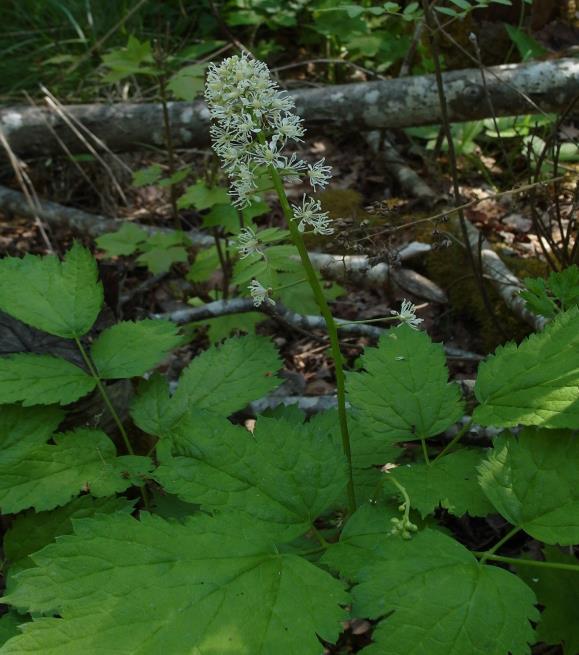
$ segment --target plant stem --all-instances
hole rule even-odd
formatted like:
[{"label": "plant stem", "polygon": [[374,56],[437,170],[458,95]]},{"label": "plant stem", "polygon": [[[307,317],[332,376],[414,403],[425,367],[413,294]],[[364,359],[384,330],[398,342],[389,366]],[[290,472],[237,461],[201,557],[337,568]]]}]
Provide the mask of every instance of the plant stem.
[{"label": "plant stem", "polygon": [[269,171],[294,243],[298,250],[308,281],[326,324],[331,347],[332,356],[335,366],[339,421],[343,448],[348,464],[348,484],[347,489],[349,510],[352,514],[356,508],[355,490],[353,481],[351,447],[347,419],[345,388],[345,378],[343,368],[343,360],[340,348],[337,327],[324,295],[315,270],[310,260],[305,244],[297,226],[278,171],[270,165]]},{"label": "plant stem", "polygon": [[490,549],[481,554],[481,558],[479,564],[483,564],[487,559],[494,555],[495,552],[522,529],[518,527],[514,527],[501,539]]},{"label": "plant stem", "polygon": [[370,319],[357,320],[347,321],[340,322],[339,326],[342,327],[346,325],[365,324],[380,322],[386,321],[391,322],[399,320],[395,315],[390,317],[381,317]]},{"label": "plant stem", "polygon": [[443,457],[447,452],[453,448],[468,431],[471,427],[473,423],[471,418],[457,433],[453,438],[434,459],[434,462]]},{"label": "plant stem", "polygon": [[319,542],[322,548],[327,549],[330,545],[323,536],[317,528],[313,525],[312,526],[312,531],[316,538]]},{"label": "plant stem", "polygon": [[[461,202],[456,155],[454,145],[448,113],[447,103],[442,74],[438,44],[438,31],[430,7],[429,0],[422,0],[422,4],[426,23],[429,33],[430,49],[434,65],[436,83],[439,99],[442,126],[445,133],[448,149],[448,153],[455,205],[460,206]],[[507,341],[508,336],[501,325],[491,304],[482,274],[482,269],[478,267],[468,233],[466,219],[463,211],[459,208],[457,212],[468,259],[471,268],[474,274],[486,309],[498,333]]]},{"label": "plant stem", "polygon": [[[475,557],[482,558],[514,565],[519,566],[519,565],[526,566],[549,569],[557,569],[569,571],[573,571],[579,574],[579,565],[570,564],[555,562],[547,562],[517,558],[513,558],[496,555],[489,555],[488,553],[472,552]],[[481,563],[484,561],[481,558]]]},{"label": "plant stem", "polygon": [[423,455],[425,460],[426,465],[430,465],[430,459],[427,447],[425,438],[421,438],[421,442]]},{"label": "plant stem", "polygon": [[91,375],[95,380],[99,391],[105,404],[117,426],[121,434],[127,450],[130,455],[134,455],[134,451],[131,444],[125,429],[114,407],[111,402],[104,386],[97,372],[79,338],[75,336],[74,340]]},{"label": "plant stem", "polygon": [[[170,116],[169,116],[166,84],[165,55],[160,46],[158,46],[155,53],[156,63],[160,70],[157,78],[162,109],[165,144],[167,149],[169,172],[171,177],[176,173],[176,163],[175,152],[171,128]],[[177,231],[181,231],[181,227],[177,203],[177,191],[175,183],[170,183],[169,188],[173,222]]]}]

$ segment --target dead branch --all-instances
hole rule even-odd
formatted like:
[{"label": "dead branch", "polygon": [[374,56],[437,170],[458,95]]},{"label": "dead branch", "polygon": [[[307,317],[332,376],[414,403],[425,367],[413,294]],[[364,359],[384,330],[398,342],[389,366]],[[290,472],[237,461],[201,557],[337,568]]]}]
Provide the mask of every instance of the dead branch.
[{"label": "dead branch", "polygon": [[[522,64],[497,66],[486,69],[486,91],[479,68],[446,72],[443,76],[445,95],[448,102],[448,120],[455,122],[489,117],[489,99],[496,116],[517,115],[537,112],[537,105],[544,112],[560,111],[571,102],[579,88],[579,61],[570,57]],[[299,112],[310,130],[328,126],[356,130],[407,127],[441,122],[435,75],[424,75],[292,91]],[[93,136],[94,145],[101,141],[114,151],[127,151],[149,146],[162,147],[165,141],[161,104],[122,104],[111,105],[98,104],[66,106],[62,108],[73,123],[83,125]],[[17,156],[40,156],[62,152],[55,133],[72,153],[85,152],[87,145],[67,125],[61,115],[48,108],[14,106],[0,110],[0,126]],[[204,147],[208,145],[209,131],[209,115],[204,102],[198,101],[193,103],[173,102],[168,107],[172,138],[176,147]]]},{"label": "dead branch", "polygon": [[[314,266],[324,278],[341,282],[346,281],[369,287],[384,287],[390,280],[406,292],[432,302],[445,303],[447,298],[443,290],[431,281],[413,270],[405,268],[392,267],[384,261],[372,266],[368,257],[363,255],[335,255],[311,252],[310,258]],[[405,253],[417,254],[418,249],[414,248],[409,250],[403,249],[399,254],[401,261],[409,257]],[[428,248],[427,244],[419,244]]]},{"label": "dead branch", "polygon": [[547,321],[544,317],[533,313],[528,310],[525,301],[518,295],[524,287],[520,281],[507,267],[485,239],[481,239],[479,230],[467,220],[466,225],[468,236],[472,249],[477,253],[480,241],[481,247],[480,258],[484,276],[490,281],[509,309],[516,315],[532,327],[536,331],[541,331],[545,326]]},{"label": "dead branch", "polygon": [[[180,325],[184,324],[204,321],[233,314],[253,312],[260,312],[293,328],[309,331],[316,330],[326,331],[325,320],[320,316],[298,314],[277,302],[274,306],[265,303],[256,308],[251,298],[234,298],[211,302],[198,307],[185,307],[166,313],[152,315],[152,318],[169,320]],[[345,319],[335,319],[341,334],[360,337],[364,337],[374,340],[378,339],[387,331],[383,328],[361,323],[351,323]],[[483,359],[481,355],[450,346],[444,346],[447,358],[460,360],[479,361]]]},{"label": "dead branch", "polygon": [[381,135],[380,131],[374,130],[367,133],[366,138],[367,143],[374,154],[398,183],[403,192],[409,196],[415,198],[428,207],[432,207],[437,201],[442,199],[429,185],[425,183],[421,177],[409,166],[392,143],[388,137]]}]

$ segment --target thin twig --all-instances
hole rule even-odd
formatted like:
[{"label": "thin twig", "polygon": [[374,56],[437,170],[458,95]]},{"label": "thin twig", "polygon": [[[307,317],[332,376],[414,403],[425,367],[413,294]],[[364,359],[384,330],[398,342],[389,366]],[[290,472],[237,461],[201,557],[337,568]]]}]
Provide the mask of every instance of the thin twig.
[{"label": "thin twig", "polygon": [[[446,97],[444,87],[437,39],[438,39],[434,21],[428,0],[422,0],[426,20],[426,24],[430,31],[430,43],[435,69],[435,75],[439,98],[442,122],[446,135],[455,203],[460,203],[461,199],[455,150],[448,115]],[[470,266],[475,274],[481,295],[487,311],[500,335],[506,340],[508,337],[497,318],[489,298],[482,276],[482,271],[477,269],[476,262],[468,234],[465,215],[460,208],[457,212]]]}]

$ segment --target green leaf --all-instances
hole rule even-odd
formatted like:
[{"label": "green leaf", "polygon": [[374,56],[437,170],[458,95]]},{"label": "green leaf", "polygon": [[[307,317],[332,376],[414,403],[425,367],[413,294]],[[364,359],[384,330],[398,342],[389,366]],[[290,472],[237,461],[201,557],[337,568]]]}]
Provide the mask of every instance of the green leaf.
[{"label": "green leaf", "polygon": [[103,301],[103,290],[98,278],[98,272],[96,262],[88,250],[76,242],[61,263],[55,256],[43,257],[28,255],[21,259],[9,257],[0,260],[0,309],[14,317],[36,328],[57,336],[68,338],[80,337],[90,330],[100,311]]},{"label": "green leaf", "polygon": [[418,655],[426,652],[430,655],[527,655],[535,637],[530,621],[538,621],[539,615],[534,606],[535,598],[531,590],[516,576],[495,566],[481,566],[469,551],[453,539],[437,531],[426,529],[407,541],[400,538],[381,539],[380,547],[374,550],[373,559],[358,575],[359,584],[354,590],[353,614],[374,619],[387,615],[378,625],[373,634],[373,644],[361,651],[365,655]]},{"label": "green leaf", "polygon": [[28,621],[28,618],[14,611],[10,611],[0,617],[0,647],[7,641],[20,633],[18,627]]},{"label": "green leaf", "polygon": [[164,188],[179,184],[181,182],[187,178],[191,172],[191,166],[186,166],[178,170],[168,177],[161,179],[158,183],[159,188]]},{"label": "green leaf", "polygon": [[[294,272],[282,272],[277,275],[277,282],[282,287],[277,290],[275,295],[280,299],[285,306],[299,313],[316,315],[320,315],[319,307],[307,279],[305,279],[303,270],[299,266]],[[327,284],[320,276],[319,281],[326,299],[329,302],[344,294],[344,288],[336,283]]]},{"label": "green leaf", "polygon": [[229,231],[231,231],[235,225],[235,222],[238,221],[238,216],[236,208],[229,203],[227,204],[215,204],[208,213],[203,216],[203,227],[209,227],[222,226]]},{"label": "green leaf", "polygon": [[439,12],[452,17],[454,18],[458,16],[459,12],[451,8],[435,6],[434,9]]},{"label": "green leaf", "polygon": [[495,442],[494,448],[488,458],[480,467],[480,483],[486,495],[496,508],[510,523],[521,528],[535,538],[550,544],[571,545],[579,542],[579,469],[577,465],[579,458],[579,441],[574,434],[561,431],[550,431],[527,428],[522,431],[518,438],[511,436],[500,436]]},{"label": "green leaf", "polygon": [[[462,516],[467,513],[471,516],[484,516],[493,513],[493,506],[486,497],[478,482],[476,467],[481,463],[482,455],[481,451],[470,449],[463,449],[454,453],[450,453],[439,460],[428,465],[424,463],[417,463],[400,466],[393,471],[393,475],[406,489],[409,495],[412,507],[418,510],[423,517],[433,513],[438,506],[442,506],[455,516]],[[385,484],[387,494],[399,496],[394,486]]]},{"label": "green leaf", "polygon": [[30,556],[54,541],[56,537],[65,534],[71,534],[73,530],[72,519],[91,517],[97,514],[107,514],[120,511],[130,513],[135,503],[121,497],[101,498],[96,499],[86,495],[77,498],[66,505],[51,511],[38,513],[30,511],[20,515],[12,522],[9,529],[4,538],[4,553],[9,565],[8,587],[12,588],[14,574],[34,565]]},{"label": "green leaf", "polygon": [[208,327],[207,335],[212,345],[220,342],[233,334],[238,334],[243,333],[251,335],[255,335],[255,331],[256,325],[264,321],[265,318],[263,314],[255,312],[219,317],[205,321],[201,324]]},{"label": "green leaf", "polygon": [[113,83],[135,74],[154,74],[155,70],[146,64],[152,64],[154,61],[151,45],[149,41],[140,42],[137,37],[130,35],[126,47],[113,50],[102,57],[104,65],[111,69],[104,77],[105,81]]},{"label": "green leaf", "polygon": [[573,265],[559,272],[552,272],[547,280],[540,278],[526,278],[524,282],[527,289],[519,293],[526,301],[527,305],[530,310],[547,317],[552,317],[558,313],[579,304],[579,267]]},{"label": "green leaf", "polygon": [[199,210],[207,209],[217,204],[229,204],[230,199],[226,188],[217,186],[215,187],[208,187],[203,181],[199,180],[193,185],[188,187],[185,193],[178,199],[178,207],[181,209],[193,207]]},{"label": "green leaf", "polygon": [[[300,272],[300,279],[305,277],[302,267],[298,259],[294,259],[298,254],[297,249],[292,245],[276,245],[267,247],[267,257],[265,258],[258,254],[254,254],[237,261],[234,268],[233,283],[244,287],[253,279],[258,279],[263,285],[267,287],[275,285],[277,271],[296,272]],[[258,238],[261,236],[258,231]]]},{"label": "green leaf", "polygon": [[[537,632],[537,640],[549,644],[557,645],[563,642],[563,655],[576,655],[579,651],[579,624],[577,620],[577,607],[579,607],[579,571],[575,573],[563,570],[518,566],[516,568],[518,574],[536,594],[539,603],[543,608]],[[545,561],[549,563],[559,563],[577,565],[577,557],[561,552],[558,548],[546,546],[544,550]]]},{"label": "green leaf", "polygon": [[[403,450],[398,446],[385,441],[370,431],[360,422],[355,414],[350,414],[348,419],[353,467],[358,468],[368,468],[393,462],[403,454]],[[332,433],[337,444],[341,444],[341,435],[339,425],[339,419],[337,410],[331,410],[316,414],[309,420],[309,424],[321,430],[325,430]]]},{"label": "green leaf", "polygon": [[204,282],[210,279],[220,267],[220,262],[217,249],[214,245],[208,248],[198,251],[195,256],[195,260],[191,266],[189,271],[186,276],[189,281],[194,282]]},{"label": "green leaf", "polygon": [[149,380],[141,381],[138,393],[131,407],[131,415],[136,425],[146,433],[154,435],[162,435],[169,431],[176,418],[172,408],[169,392],[169,385],[167,379],[156,372]]},{"label": "green leaf", "polygon": [[560,304],[563,310],[579,304],[579,266],[573,265],[561,271],[551,273],[548,279],[548,284],[555,298]]},{"label": "green leaf", "polygon": [[170,78],[167,87],[177,100],[192,101],[202,94],[204,87],[206,65],[200,64],[192,64],[181,69]]},{"label": "green leaf", "polygon": [[530,35],[526,33],[523,29],[505,23],[504,26],[510,38],[516,46],[523,62],[530,59],[540,57],[547,53],[546,49]]},{"label": "green leaf", "polygon": [[23,635],[12,639],[1,652],[5,655],[25,652],[46,655],[61,655],[96,652],[120,655],[181,655],[185,653],[287,653],[289,648],[298,655],[318,655],[323,648],[317,637],[335,642],[340,632],[348,597],[341,583],[297,555],[281,553],[271,542],[266,530],[240,516],[222,515],[216,518],[201,515],[187,519],[183,524],[144,514],[139,521],[123,514],[74,521],[75,535],[61,537],[58,542],[33,556],[39,568],[21,573],[16,590],[7,597],[8,602],[41,610],[57,610],[61,618],[44,618],[27,625]]},{"label": "green leaf", "polygon": [[244,408],[248,403],[263,396],[281,384],[281,380],[275,374],[282,365],[277,352],[269,339],[258,336],[246,336],[229,339],[220,346],[210,348],[198,356],[189,364],[180,377],[178,387],[173,397],[173,403],[183,411],[192,406],[227,415]]},{"label": "green leaf", "polygon": [[64,418],[64,412],[55,406],[24,408],[18,405],[5,405],[0,407],[0,452],[4,453],[9,452],[13,454],[18,453],[25,453],[39,445],[44,445]]},{"label": "green leaf", "polygon": [[117,379],[141,376],[161,362],[171,350],[177,347],[182,341],[182,337],[178,335],[177,327],[169,321],[161,320],[144,320],[136,322],[127,321],[118,323],[102,332],[91,347],[91,356],[101,378],[108,379]]},{"label": "green leaf", "polygon": [[361,359],[366,372],[347,374],[347,388],[350,400],[359,413],[362,423],[378,435],[391,442],[425,438],[441,433],[461,417],[463,409],[458,386],[447,382],[448,376],[442,345],[431,342],[427,334],[403,325],[387,332],[380,340],[377,348],[368,348]]},{"label": "green leaf", "polygon": [[494,354],[479,366],[475,390],[476,397],[481,404],[474,410],[473,419],[475,423],[508,427],[521,425],[534,425],[550,428],[579,428],[579,398],[576,391],[579,381],[579,309],[573,308],[555,317],[541,333],[531,335],[518,346],[512,343],[498,348]]},{"label": "green leaf", "polygon": [[348,520],[340,536],[339,542],[330,546],[322,558],[322,563],[339,572],[345,577],[352,580],[357,578],[361,570],[376,559],[375,553],[379,551],[384,541],[395,538],[391,535],[392,525],[391,519],[401,515],[393,508],[374,505],[366,503],[358,507],[356,511]]},{"label": "green leaf", "polygon": [[131,223],[124,223],[118,231],[100,236],[95,240],[98,247],[106,252],[106,254],[112,257],[132,255],[139,247],[139,245],[146,241],[148,237],[147,233],[142,229]]},{"label": "green leaf", "polygon": [[544,317],[551,318],[559,312],[559,309],[549,293],[545,280],[541,278],[526,278],[524,281],[526,289],[521,291],[519,295],[526,301],[526,305],[529,310]]},{"label": "green leaf", "polygon": [[133,173],[132,185],[138,188],[140,187],[153,185],[162,177],[163,171],[161,165],[156,163],[148,167],[138,170]]},{"label": "green leaf", "polygon": [[159,274],[169,271],[171,267],[174,263],[184,263],[188,261],[188,257],[187,250],[181,246],[174,246],[167,248],[153,248],[142,254],[138,257],[137,262],[147,267],[150,272],[154,274]]},{"label": "green leaf", "polygon": [[347,483],[345,461],[340,446],[327,431],[320,431],[317,426],[292,424],[282,420],[260,417],[253,433],[209,412],[191,412],[171,430],[171,443],[162,443],[158,449],[158,457],[161,464],[155,473],[155,479],[168,491],[191,503],[198,503],[208,510],[240,510],[265,522],[273,533],[280,533],[288,540],[306,532],[316,518],[340,496]]},{"label": "green leaf", "polygon": [[86,373],[79,367],[61,358],[48,355],[21,353],[7,357],[0,357],[0,403],[8,403],[21,402],[26,406],[35,405],[46,405],[57,403],[64,405],[70,403],[87,394],[95,388],[96,383],[95,379]]},{"label": "green leaf", "polygon": [[125,490],[149,471],[152,463],[149,458],[133,456],[117,457],[114,444],[105,434],[97,430],[79,429],[73,432],[56,435],[53,444],[44,444],[28,449],[23,453],[21,449],[4,450],[0,468],[0,505],[2,513],[14,513],[32,507],[38,511],[49,510],[65,504],[83,491],[88,491],[95,497],[107,496]]},{"label": "green leaf", "polygon": [[466,0],[448,0],[457,6],[462,10],[467,12],[473,9],[471,3]]}]

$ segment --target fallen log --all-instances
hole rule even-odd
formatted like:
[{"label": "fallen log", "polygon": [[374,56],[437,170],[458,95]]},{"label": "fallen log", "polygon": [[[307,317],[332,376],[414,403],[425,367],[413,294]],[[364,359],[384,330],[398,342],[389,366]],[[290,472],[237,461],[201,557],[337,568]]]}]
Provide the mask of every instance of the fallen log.
[{"label": "fallen log", "polygon": [[[467,69],[448,72],[443,75],[450,122],[489,118],[490,105],[498,116],[561,111],[579,94],[579,59],[561,59],[486,68],[486,92],[480,69]],[[294,90],[289,93],[296,99],[297,110],[310,130],[327,126],[358,130],[416,126],[437,123],[441,120],[439,102],[434,74],[385,80]],[[160,104],[123,104],[98,104],[63,106],[64,110],[92,133],[112,150],[127,151],[149,146],[162,147],[164,143],[162,108]],[[61,152],[60,140],[73,153],[86,152],[86,143],[73,133],[60,115],[48,108],[17,106],[0,109],[0,126],[14,151],[19,157],[48,155]],[[204,102],[170,102],[168,108],[174,146],[179,147],[206,147],[209,141],[209,114]]]},{"label": "fallen log", "polygon": [[[219,300],[196,307],[187,306],[162,314],[153,314],[150,318],[169,320],[179,325],[209,320],[220,317],[235,314],[253,312],[260,312],[293,328],[306,331],[317,330],[327,331],[325,319],[321,316],[299,314],[277,302],[273,306],[265,302],[256,308],[251,298],[237,298]],[[363,323],[352,323],[344,319],[334,318],[341,334],[345,336],[356,336],[376,340],[385,333],[387,329]],[[471,361],[479,361],[484,358],[480,355],[451,346],[443,345],[447,358],[452,359]]]},{"label": "fallen log", "polygon": [[[126,220],[106,217],[45,200],[39,201],[34,207],[28,202],[24,194],[6,187],[0,186],[0,211],[5,214],[11,214],[32,219],[38,218],[52,230],[69,230],[77,235],[95,238],[103,234],[119,230]],[[207,247],[214,244],[214,238],[195,230],[191,230],[186,233],[193,245],[200,247]],[[174,232],[170,229],[139,224],[141,228],[150,234],[162,232]]]},{"label": "fallen log", "polygon": [[[406,292],[431,302],[442,303],[447,302],[447,297],[444,291],[430,280],[411,269],[390,267],[385,261],[371,266],[368,256],[361,255],[335,255],[323,253],[309,252],[311,263],[325,279],[341,282],[349,282],[368,287],[384,287],[390,280]],[[408,248],[402,250],[399,255],[401,262],[410,257],[405,256],[405,251],[410,252]],[[428,250],[430,248],[425,244],[419,244]],[[411,257],[416,253],[412,252]]]}]

